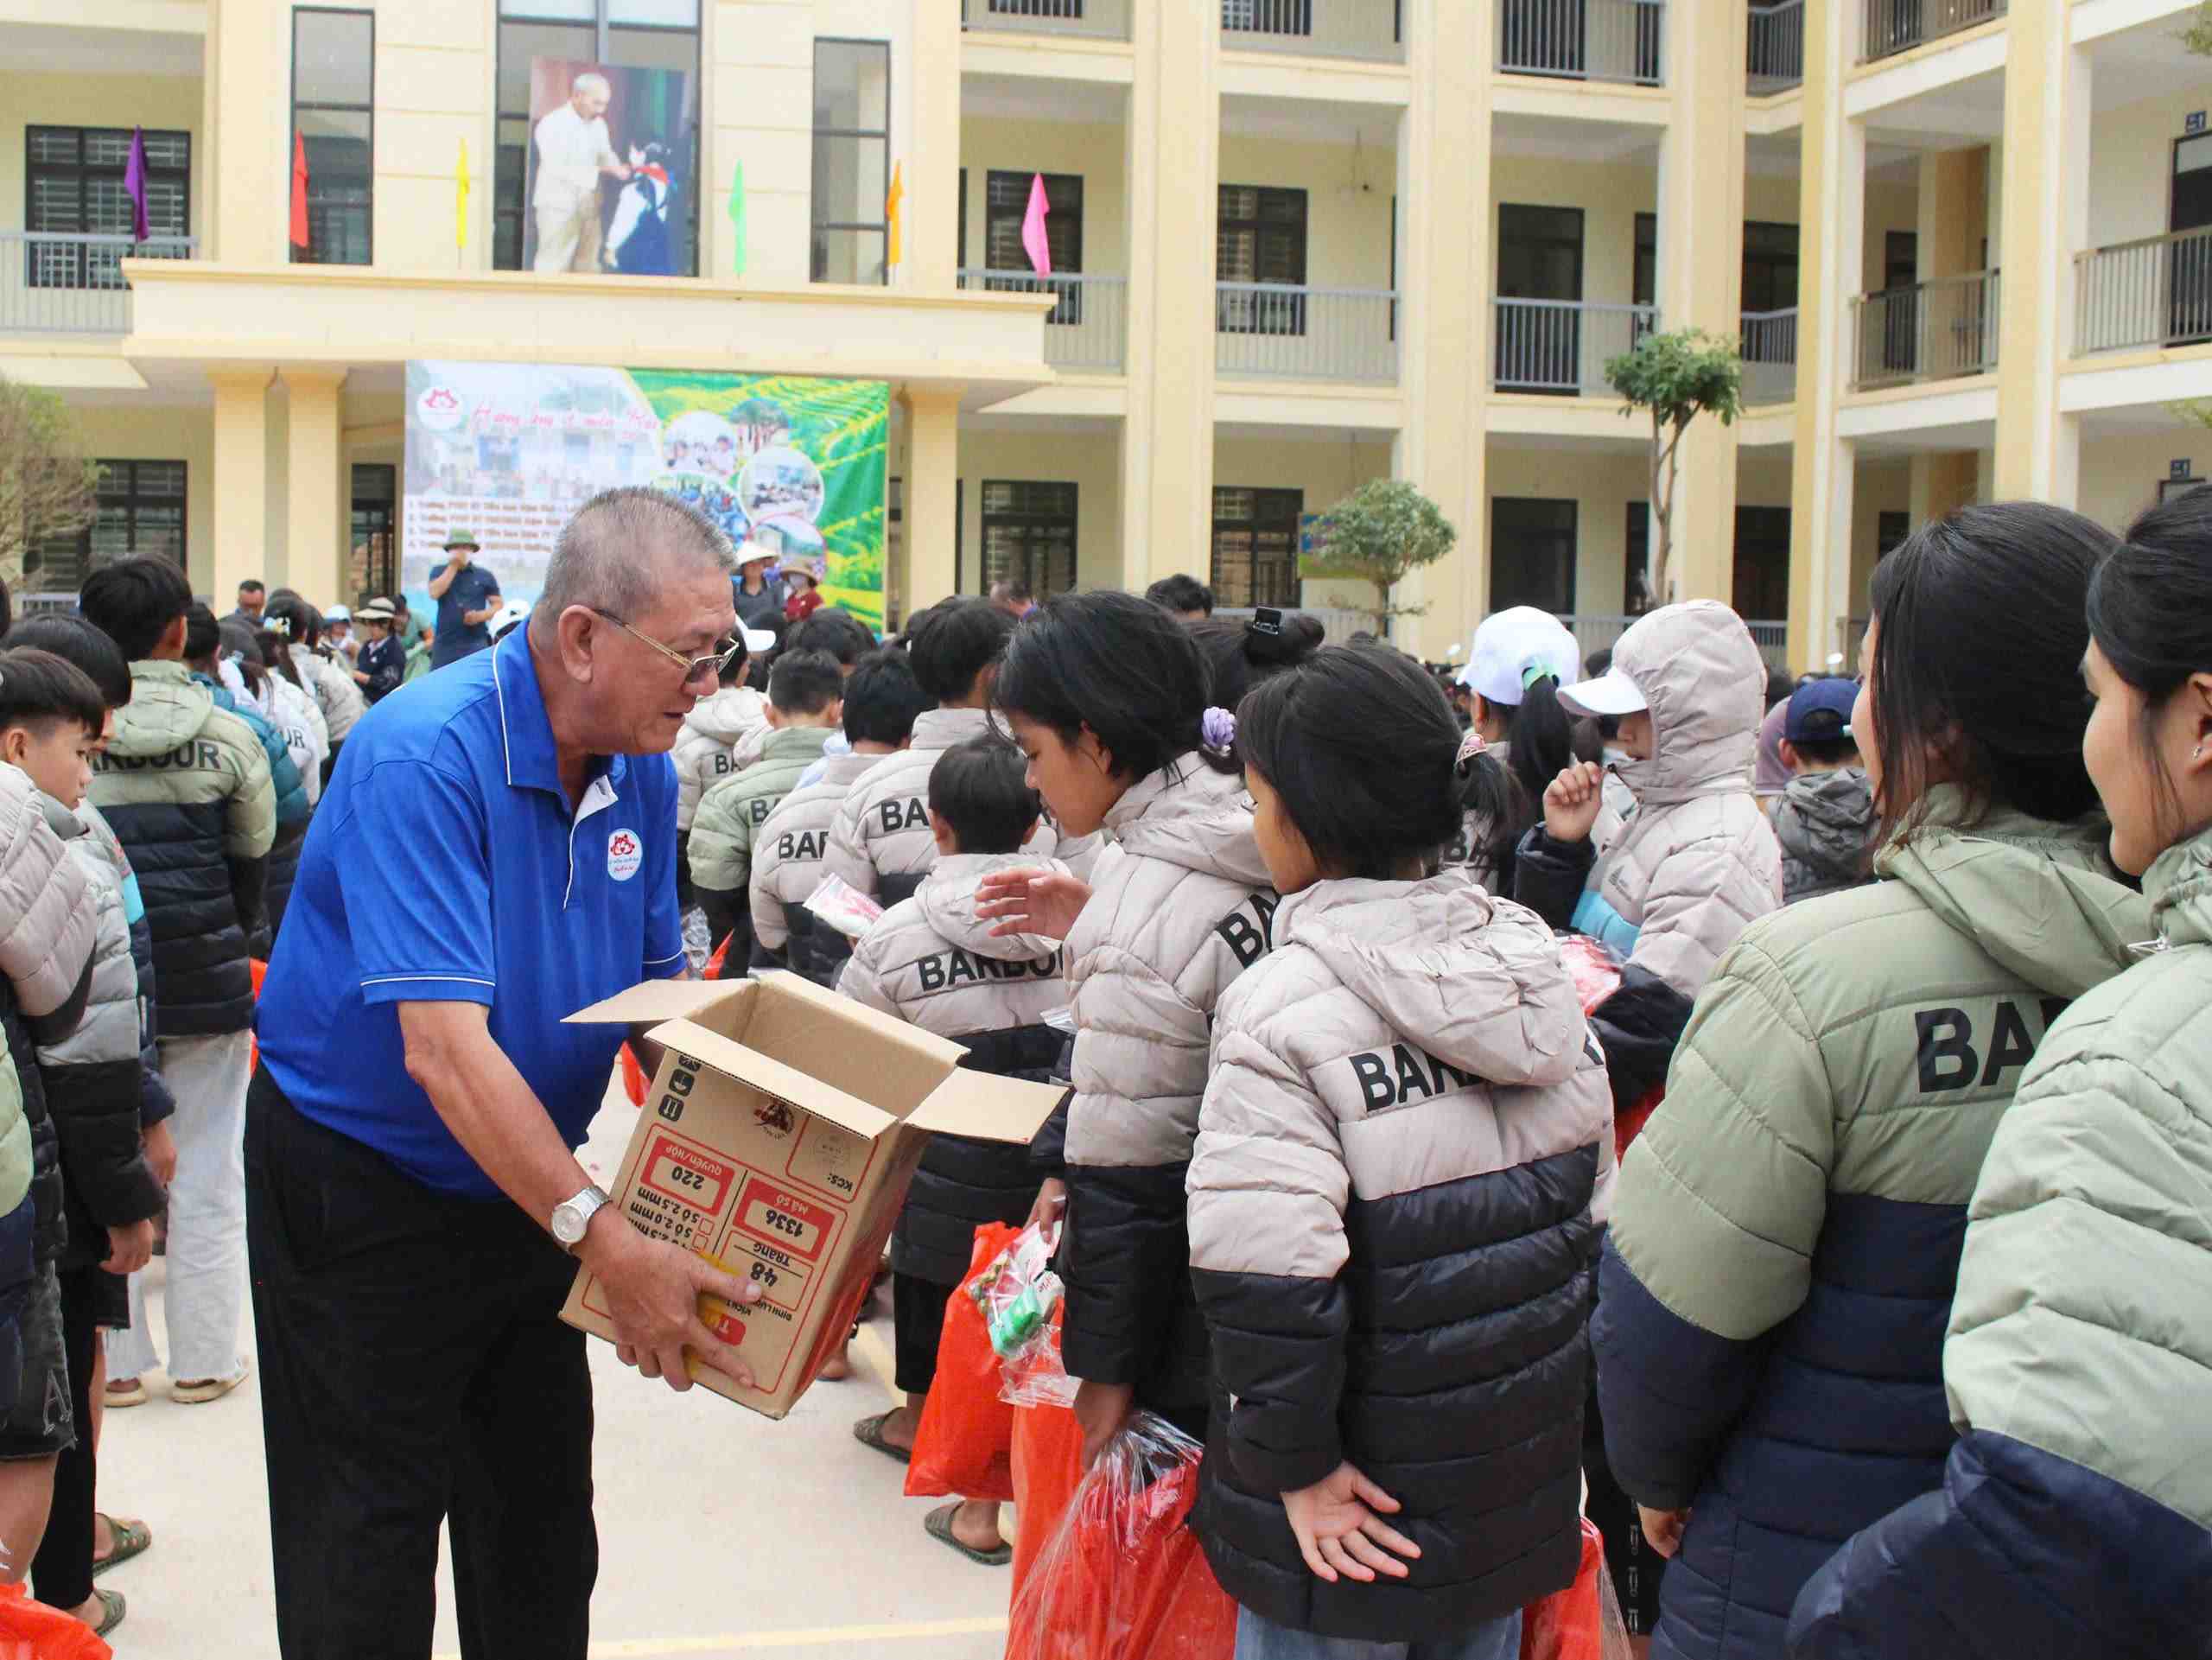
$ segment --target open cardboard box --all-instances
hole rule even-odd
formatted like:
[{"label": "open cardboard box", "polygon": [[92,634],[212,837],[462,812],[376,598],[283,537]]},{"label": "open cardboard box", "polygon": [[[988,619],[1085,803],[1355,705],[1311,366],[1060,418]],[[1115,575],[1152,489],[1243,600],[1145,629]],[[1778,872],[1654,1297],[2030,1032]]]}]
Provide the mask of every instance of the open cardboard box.
[{"label": "open cardboard box", "polygon": [[[734,982],[650,981],[568,1017],[570,1023],[655,1023],[648,1035],[666,1051],[611,1191],[614,1208],[648,1237],[671,1240],[762,1287],[763,1301],[746,1307],[702,1296],[702,1318],[741,1352],[759,1384],[747,1390],[691,1358],[693,1380],[774,1419],[785,1416],[845,1338],[861,1307],[929,1135],[938,1132],[1026,1143],[1056,1108],[1063,1090],[957,1068],[963,1047],[843,999],[797,975],[779,972]],[[561,1314],[570,1325],[611,1339],[607,1304],[594,1275],[582,1269]]]}]

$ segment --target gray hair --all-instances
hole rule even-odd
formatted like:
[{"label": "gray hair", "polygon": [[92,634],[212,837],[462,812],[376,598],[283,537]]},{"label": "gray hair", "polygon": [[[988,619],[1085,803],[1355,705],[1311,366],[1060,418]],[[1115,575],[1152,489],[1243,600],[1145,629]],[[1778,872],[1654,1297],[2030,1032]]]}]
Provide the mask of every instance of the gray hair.
[{"label": "gray hair", "polygon": [[574,77],[571,85],[571,96],[577,89],[588,87],[594,88],[611,98],[612,92],[611,84],[607,77],[596,72],[588,71]]},{"label": "gray hair", "polygon": [[696,508],[658,489],[632,485],[603,491],[577,510],[557,539],[532,617],[550,630],[567,608],[581,605],[628,621],[650,603],[665,582],[709,568],[726,573],[734,568],[734,552],[728,537]]}]

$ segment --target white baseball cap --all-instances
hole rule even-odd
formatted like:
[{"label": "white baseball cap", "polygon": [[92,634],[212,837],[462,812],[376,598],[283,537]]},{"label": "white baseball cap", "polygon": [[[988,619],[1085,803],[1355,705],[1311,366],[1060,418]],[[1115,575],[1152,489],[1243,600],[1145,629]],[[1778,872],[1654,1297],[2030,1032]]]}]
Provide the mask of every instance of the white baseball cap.
[{"label": "white baseball cap", "polygon": [[323,620],[326,624],[335,622],[351,622],[352,614],[348,607],[342,605],[328,607],[323,614]]},{"label": "white baseball cap", "polygon": [[1593,716],[1623,716],[1648,709],[1649,701],[1637,684],[1616,665],[1601,677],[1562,688],[1560,700],[1576,713]]},{"label": "white baseball cap", "polygon": [[777,637],[772,631],[741,626],[737,632],[743,640],[749,656],[762,654],[771,651],[775,647]]},{"label": "white baseball cap", "polygon": [[487,632],[495,637],[504,629],[513,624],[525,620],[530,614],[530,607],[518,602],[508,601],[488,620]]},{"label": "white baseball cap", "polygon": [[1565,684],[1575,672],[1581,659],[1576,638],[1554,615],[1532,607],[1517,607],[1491,614],[1478,627],[1470,651],[1470,660],[1458,680],[1491,703],[1517,707],[1532,681],[1548,675]]}]

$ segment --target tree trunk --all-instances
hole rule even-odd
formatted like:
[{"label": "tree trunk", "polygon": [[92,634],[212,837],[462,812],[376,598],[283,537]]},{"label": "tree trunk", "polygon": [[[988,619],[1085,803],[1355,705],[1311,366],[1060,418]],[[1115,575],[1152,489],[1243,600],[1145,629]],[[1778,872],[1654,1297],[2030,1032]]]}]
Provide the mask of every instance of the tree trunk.
[{"label": "tree trunk", "polygon": [[1665,476],[1671,471],[1671,451],[1664,445],[1664,427],[1655,410],[1650,467],[1650,527],[1647,558],[1647,591],[1651,606],[1656,608],[1667,603],[1665,584],[1671,541],[1671,493],[1662,489]]}]

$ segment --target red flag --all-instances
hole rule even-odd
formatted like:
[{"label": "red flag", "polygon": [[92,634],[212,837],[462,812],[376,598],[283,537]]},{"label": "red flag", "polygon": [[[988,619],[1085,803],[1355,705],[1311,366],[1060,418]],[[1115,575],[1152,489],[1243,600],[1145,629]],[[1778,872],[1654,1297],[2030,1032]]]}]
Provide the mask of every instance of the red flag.
[{"label": "red flag", "polygon": [[290,207],[289,241],[295,246],[304,251],[308,244],[308,194],[309,176],[302,136],[296,130],[296,147],[292,169]]}]

